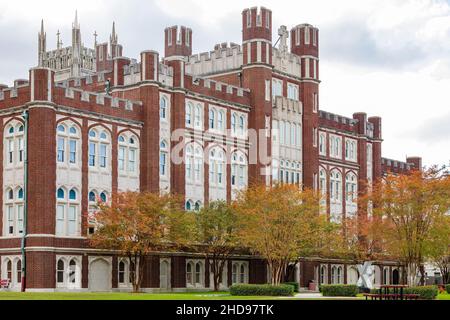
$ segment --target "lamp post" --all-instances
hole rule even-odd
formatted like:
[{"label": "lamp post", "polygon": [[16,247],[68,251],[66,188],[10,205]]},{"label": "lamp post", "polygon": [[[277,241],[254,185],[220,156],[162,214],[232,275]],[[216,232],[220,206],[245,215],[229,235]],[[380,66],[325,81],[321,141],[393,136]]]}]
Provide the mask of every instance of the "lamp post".
[{"label": "lamp post", "polygon": [[23,187],[24,193],[24,222],[22,235],[21,246],[22,261],[21,262],[21,291],[25,293],[26,287],[26,251],[25,251],[27,231],[27,220],[28,198],[28,153],[28,123],[29,115],[27,110],[25,110],[22,115],[25,123],[24,126],[24,185],[24,189]]}]

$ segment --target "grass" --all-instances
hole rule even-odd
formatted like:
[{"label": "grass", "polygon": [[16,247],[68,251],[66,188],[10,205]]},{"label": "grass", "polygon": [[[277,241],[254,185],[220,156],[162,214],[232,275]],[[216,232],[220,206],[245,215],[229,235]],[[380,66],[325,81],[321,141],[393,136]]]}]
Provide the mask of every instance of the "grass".
[{"label": "grass", "polygon": [[[67,292],[55,293],[40,293],[0,292],[0,300],[201,300],[281,300],[315,300],[310,298],[295,297],[289,298],[265,297],[248,297],[232,296],[227,292],[183,293],[164,293],[160,294],[144,293],[139,294],[127,293],[71,293]],[[445,293],[438,296],[438,300],[450,300],[450,294]],[[326,300],[350,300],[347,298],[336,298],[338,297]],[[362,295],[358,295],[358,299],[363,300]]]}]

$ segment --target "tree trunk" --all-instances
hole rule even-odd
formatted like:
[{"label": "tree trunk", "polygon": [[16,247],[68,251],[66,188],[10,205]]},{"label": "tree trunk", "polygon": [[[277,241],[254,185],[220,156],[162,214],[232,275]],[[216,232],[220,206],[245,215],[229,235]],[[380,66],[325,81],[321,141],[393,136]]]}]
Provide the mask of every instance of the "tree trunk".
[{"label": "tree trunk", "polygon": [[407,282],[408,286],[415,286],[417,285],[417,281],[418,265],[415,263],[410,262],[407,266]]}]

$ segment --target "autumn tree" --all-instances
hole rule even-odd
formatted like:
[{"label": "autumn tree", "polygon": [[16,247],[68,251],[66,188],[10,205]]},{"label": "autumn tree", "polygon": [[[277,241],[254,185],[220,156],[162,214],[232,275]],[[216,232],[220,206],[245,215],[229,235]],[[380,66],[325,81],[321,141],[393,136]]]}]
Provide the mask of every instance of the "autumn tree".
[{"label": "autumn tree", "polygon": [[417,275],[426,257],[426,246],[432,235],[433,227],[439,223],[450,207],[450,179],[439,170],[433,168],[425,172],[415,171],[407,175],[389,175],[375,185],[368,199],[374,218],[383,220],[383,250],[393,257],[397,257],[407,267],[408,285],[414,285],[418,283]]},{"label": "autumn tree", "polygon": [[239,234],[242,245],[247,247],[254,253],[259,255],[267,260],[271,276],[271,282],[276,285],[281,282],[290,262],[297,261],[299,256],[307,255],[316,250],[317,244],[321,242],[322,235],[327,225],[326,216],[319,215],[319,200],[316,192],[309,190],[302,191],[295,185],[280,184],[269,187],[262,184],[254,185],[239,193],[234,206],[239,223]]},{"label": "autumn tree", "polygon": [[156,252],[172,250],[188,244],[193,230],[193,219],[192,214],[182,210],[182,203],[179,198],[168,194],[151,193],[126,192],[114,194],[111,203],[99,203],[98,208],[91,218],[96,221],[97,229],[90,242],[93,247],[117,251],[121,256],[128,257],[130,268],[130,276],[134,292],[138,292],[141,287],[147,256]]},{"label": "autumn tree", "polygon": [[436,222],[431,229],[431,234],[426,244],[426,253],[427,261],[438,267],[441,273],[443,282],[445,284],[450,284],[450,210],[448,215],[446,215]]},{"label": "autumn tree", "polygon": [[204,252],[206,260],[210,262],[210,269],[213,275],[214,291],[218,291],[222,275],[228,259],[235,249],[239,244],[237,233],[237,221],[235,213],[226,202],[220,201],[210,203],[207,207],[202,208],[196,215],[197,235],[197,241],[201,244],[202,252]]}]

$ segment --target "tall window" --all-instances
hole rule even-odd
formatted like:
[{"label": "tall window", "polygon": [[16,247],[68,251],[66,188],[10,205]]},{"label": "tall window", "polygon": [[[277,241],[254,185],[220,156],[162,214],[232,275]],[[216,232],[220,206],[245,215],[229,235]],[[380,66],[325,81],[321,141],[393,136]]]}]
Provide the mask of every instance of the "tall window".
[{"label": "tall window", "polygon": [[59,257],[56,262],[56,279],[57,287],[62,288],[75,289],[79,289],[81,286],[81,264],[79,258],[71,257]]},{"label": "tall window", "polygon": [[357,198],[357,179],[355,174],[351,173],[348,173],[346,177],[346,204],[349,205],[355,204],[354,202]]},{"label": "tall window", "polygon": [[219,148],[215,148],[210,151],[209,158],[209,175],[210,186],[222,187],[225,186],[226,178],[226,171],[225,173],[226,163],[225,154],[223,150]]},{"label": "tall window", "polygon": [[118,139],[118,167],[120,175],[138,176],[139,160],[139,143],[137,139],[134,135],[129,132],[121,134]]},{"label": "tall window", "polygon": [[278,79],[273,78],[272,81],[272,96],[274,97],[279,96],[283,96],[283,81]]},{"label": "tall window", "polygon": [[160,100],[160,119],[166,120],[167,118],[167,111],[168,106],[167,99],[165,97],[161,97]]},{"label": "tall window", "polygon": [[186,127],[192,127],[192,119],[193,107],[192,103],[188,103],[186,104],[185,113],[185,117]]},{"label": "tall window", "polygon": [[319,136],[319,153],[322,155],[326,155],[326,134],[324,133],[320,133]]},{"label": "tall window", "polygon": [[337,170],[333,170],[330,175],[330,199],[336,203],[340,203],[342,200],[342,177],[341,173]]},{"label": "tall window", "polygon": [[214,109],[210,109],[209,114],[209,129],[214,129],[216,128],[215,125],[216,120],[215,119],[216,113]]},{"label": "tall window", "polygon": [[195,129],[202,129],[202,106],[199,104],[197,104],[195,108],[195,121],[194,125]]},{"label": "tall window", "polygon": [[106,131],[99,127],[89,131],[89,165],[90,169],[105,169],[109,168],[110,164],[109,163],[111,146],[110,141],[110,134]]},{"label": "tall window", "polygon": [[80,229],[81,223],[80,196],[79,192],[75,189],[67,189],[62,187],[57,190],[56,226],[56,236],[78,236],[82,233]]},{"label": "tall window", "polygon": [[248,282],[248,267],[247,263],[243,262],[233,262],[232,267],[232,283],[235,284],[243,284]]},{"label": "tall window", "polygon": [[187,145],[185,158],[186,164],[186,181],[193,183],[202,183],[203,161],[203,153],[202,149],[199,145],[195,144]]},{"label": "tall window", "polygon": [[292,84],[288,83],[288,98],[292,100],[298,101],[299,99],[299,90],[297,85]]},{"label": "tall window", "polygon": [[80,150],[80,130],[78,126],[69,121],[67,121],[62,123],[57,126],[57,163],[61,165],[78,165],[81,161]]},{"label": "tall window", "polygon": [[13,166],[22,165],[24,158],[24,125],[17,121],[12,121],[5,129],[4,134],[5,140],[4,144],[6,149],[4,159],[5,157],[6,166]]},{"label": "tall window", "polygon": [[236,151],[238,152],[233,153],[232,157],[231,172],[231,183],[233,188],[241,189],[247,186],[247,174],[248,169],[247,165],[246,156],[240,151]]},{"label": "tall window", "polygon": [[24,225],[24,191],[22,187],[8,187],[5,192],[4,199],[4,216],[3,220],[4,230],[4,235],[9,236],[18,236],[23,233]]},{"label": "tall window", "polygon": [[160,176],[164,176],[163,177],[167,176],[168,162],[167,164],[168,154],[168,146],[166,142],[164,141],[163,140],[160,144],[160,162],[159,160],[160,168]]}]

